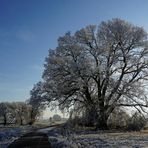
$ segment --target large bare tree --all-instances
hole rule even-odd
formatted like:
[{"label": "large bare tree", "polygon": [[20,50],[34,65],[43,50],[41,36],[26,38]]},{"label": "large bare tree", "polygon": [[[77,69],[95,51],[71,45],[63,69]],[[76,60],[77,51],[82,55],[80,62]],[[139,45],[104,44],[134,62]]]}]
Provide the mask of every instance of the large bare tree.
[{"label": "large bare tree", "polygon": [[58,39],[58,47],[53,50],[49,50],[49,54],[46,60],[45,69],[43,75],[44,83],[44,96],[50,100],[48,101],[58,101],[60,108],[68,108],[75,105],[86,109],[91,112],[93,111],[99,128],[107,128],[107,121],[110,115],[116,107],[125,106],[130,107],[134,107],[139,110],[144,110],[147,106],[146,81],[148,77],[148,59],[147,38],[147,34],[142,27],[138,27],[123,20],[119,19],[114,19],[106,22],[103,22],[98,26],[91,25],[78,31],[73,35],[68,33]]}]

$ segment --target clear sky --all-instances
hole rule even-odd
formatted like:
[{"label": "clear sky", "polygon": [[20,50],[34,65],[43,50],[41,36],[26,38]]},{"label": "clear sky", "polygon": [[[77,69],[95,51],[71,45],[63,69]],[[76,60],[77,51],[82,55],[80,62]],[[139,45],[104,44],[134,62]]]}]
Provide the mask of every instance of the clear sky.
[{"label": "clear sky", "polygon": [[114,18],[119,18],[124,19],[136,25],[144,27],[148,32],[148,0],[0,0],[0,101],[20,101],[26,100],[29,96],[29,92],[35,83],[41,80],[41,76],[44,68],[43,67],[45,57],[48,55],[48,49],[57,47],[57,37],[64,35],[68,31],[74,32],[90,24],[98,24],[102,21],[108,20]]}]

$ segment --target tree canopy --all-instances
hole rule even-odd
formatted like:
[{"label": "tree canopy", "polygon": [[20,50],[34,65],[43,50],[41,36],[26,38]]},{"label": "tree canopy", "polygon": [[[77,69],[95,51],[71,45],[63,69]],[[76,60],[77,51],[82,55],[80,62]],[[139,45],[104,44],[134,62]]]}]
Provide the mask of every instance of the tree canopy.
[{"label": "tree canopy", "polygon": [[94,112],[94,117],[97,118],[97,123],[98,127],[105,128],[107,127],[107,120],[115,108],[121,106],[134,107],[140,111],[144,111],[144,107],[147,107],[146,82],[148,75],[148,60],[147,35],[146,31],[142,28],[120,19],[114,19],[104,22],[97,26],[90,25],[78,31],[74,34],[66,33],[63,37],[59,37],[57,49],[49,50],[49,54],[46,59],[45,68],[43,75],[43,99],[50,102],[56,101],[61,109],[68,108],[72,106],[76,107],[78,109],[84,109],[90,112]]}]

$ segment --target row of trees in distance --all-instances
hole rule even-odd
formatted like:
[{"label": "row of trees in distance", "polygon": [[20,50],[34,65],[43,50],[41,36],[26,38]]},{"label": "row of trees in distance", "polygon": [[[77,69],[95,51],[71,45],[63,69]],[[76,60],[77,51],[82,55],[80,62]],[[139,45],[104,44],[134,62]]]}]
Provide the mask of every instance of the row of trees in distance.
[{"label": "row of trees in distance", "polygon": [[17,124],[21,125],[26,124],[32,124],[37,118],[41,112],[38,111],[40,110],[35,110],[30,104],[23,102],[1,102],[0,105],[0,124],[3,124],[4,126],[10,124]]}]

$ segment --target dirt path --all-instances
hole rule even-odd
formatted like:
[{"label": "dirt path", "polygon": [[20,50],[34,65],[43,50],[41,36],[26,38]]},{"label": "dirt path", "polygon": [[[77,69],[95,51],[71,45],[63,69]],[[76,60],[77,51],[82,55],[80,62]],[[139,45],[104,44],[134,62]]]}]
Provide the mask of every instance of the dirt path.
[{"label": "dirt path", "polygon": [[57,125],[52,125],[40,128],[34,129],[31,131],[27,133],[26,133],[22,136],[9,145],[8,148],[51,148],[51,143],[49,142],[48,135],[47,136],[48,131],[58,127],[62,125],[63,124],[55,124]]},{"label": "dirt path", "polygon": [[49,141],[48,142],[48,138],[47,134],[40,132],[32,132],[25,134],[21,137],[13,142],[13,143],[8,146],[8,148],[51,148],[51,145]]}]

